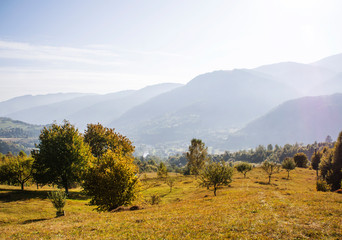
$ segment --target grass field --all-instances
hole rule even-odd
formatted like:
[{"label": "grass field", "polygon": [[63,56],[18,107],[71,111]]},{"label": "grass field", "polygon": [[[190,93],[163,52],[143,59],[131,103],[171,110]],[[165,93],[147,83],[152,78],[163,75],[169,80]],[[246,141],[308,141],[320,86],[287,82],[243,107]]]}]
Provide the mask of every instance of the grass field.
[{"label": "grass field", "polygon": [[[283,171],[273,176],[271,185],[267,184],[268,178],[259,168],[254,168],[244,179],[242,174],[236,173],[230,186],[221,188],[217,191],[217,196],[213,197],[213,192],[202,187],[198,187],[198,181],[192,176],[172,175],[176,182],[171,193],[167,184],[162,180],[156,179],[156,175],[152,174],[142,175],[142,186],[141,199],[134,203],[145,208],[141,210],[118,212],[96,212],[93,206],[86,205],[90,201],[77,190],[72,191],[66,205],[64,217],[55,218],[55,209],[46,197],[48,189],[34,190],[34,186],[22,193],[19,188],[0,185],[0,239],[228,239],[342,239],[342,194],[317,192],[315,188],[315,171],[306,169],[297,169],[290,172],[291,180],[286,180],[287,173]],[[162,202],[158,205],[149,204],[150,196],[156,193],[161,196]]]}]

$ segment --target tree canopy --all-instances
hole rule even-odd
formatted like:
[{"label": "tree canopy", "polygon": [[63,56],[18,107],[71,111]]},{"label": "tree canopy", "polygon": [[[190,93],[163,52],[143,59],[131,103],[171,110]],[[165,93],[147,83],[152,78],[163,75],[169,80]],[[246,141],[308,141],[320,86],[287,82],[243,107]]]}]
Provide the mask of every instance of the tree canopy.
[{"label": "tree canopy", "polygon": [[191,144],[187,153],[186,152],[186,156],[188,160],[188,166],[190,170],[190,173],[194,175],[199,175],[200,172],[203,168],[206,162],[209,160],[207,152],[207,149],[201,139],[193,139],[191,140]]},{"label": "tree canopy", "polygon": [[64,188],[67,194],[72,183],[79,181],[82,172],[91,158],[91,153],[89,147],[83,142],[83,138],[76,128],[67,121],[65,120],[62,125],[53,124],[49,127],[44,127],[39,137],[39,143],[37,146],[37,150],[32,152],[34,160],[33,166],[35,170],[34,177],[37,182],[43,184],[48,184],[53,183]]}]

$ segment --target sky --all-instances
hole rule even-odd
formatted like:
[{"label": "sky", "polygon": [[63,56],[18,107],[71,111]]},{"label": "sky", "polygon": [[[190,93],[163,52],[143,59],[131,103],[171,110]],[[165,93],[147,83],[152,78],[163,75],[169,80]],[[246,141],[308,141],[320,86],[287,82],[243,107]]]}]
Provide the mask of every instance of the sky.
[{"label": "sky", "polygon": [[148,85],[166,82],[186,83],[200,74],[217,70],[228,70],[238,68],[252,68],[267,64],[288,61],[310,63],[331,55],[342,53],[342,0],[212,0],[208,1],[196,0],[139,0],[111,1],[71,0],[0,0],[0,101],[27,94],[33,95],[62,92],[107,93],[130,89],[139,89]]}]

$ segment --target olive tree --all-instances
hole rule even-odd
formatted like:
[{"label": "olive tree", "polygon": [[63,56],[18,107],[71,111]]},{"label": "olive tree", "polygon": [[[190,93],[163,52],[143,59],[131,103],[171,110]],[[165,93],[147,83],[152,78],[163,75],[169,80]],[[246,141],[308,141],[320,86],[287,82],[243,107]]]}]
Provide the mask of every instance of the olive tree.
[{"label": "olive tree", "polygon": [[245,179],[246,177],[247,172],[251,171],[253,167],[251,164],[244,162],[242,162],[238,164],[234,167],[236,168],[238,172],[243,173],[244,177]]},{"label": "olive tree", "polygon": [[224,162],[209,162],[211,163],[207,164],[201,173],[200,176],[201,185],[209,188],[211,185],[214,189],[214,194],[216,197],[216,192],[219,186],[224,185],[228,185],[232,182],[232,178],[234,169]]},{"label": "olive tree", "polygon": [[295,169],[296,168],[296,164],[293,158],[287,157],[287,159],[286,157],[282,163],[282,168],[286,170],[288,172],[288,176],[287,179],[289,179],[289,175],[290,171]]},{"label": "olive tree", "polygon": [[268,181],[269,185],[271,182],[271,178],[274,173],[278,173],[280,170],[280,165],[278,163],[269,161],[264,161],[261,165],[261,167],[267,174],[269,178],[269,183]]}]

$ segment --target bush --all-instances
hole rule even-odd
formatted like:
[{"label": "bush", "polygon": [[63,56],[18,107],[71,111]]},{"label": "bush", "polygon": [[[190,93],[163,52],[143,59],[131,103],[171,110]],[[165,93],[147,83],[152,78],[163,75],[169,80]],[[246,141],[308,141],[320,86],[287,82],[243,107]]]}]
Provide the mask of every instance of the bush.
[{"label": "bush", "polygon": [[66,193],[62,191],[56,191],[54,192],[50,192],[48,193],[48,197],[51,201],[53,205],[56,209],[57,210],[56,215],[57,217],[62,216],[64,216],[64,210],[63,210],[66,203]]},{"label": "bush", "polygon": [[322,180],[318,180],[316,183],[316,187],[317,191],[320,191],[325,192],[330,191],[331,188],[330,187],[327,183],[326,181]]},{"label": "bush", "polygon": [[151,195],[151,197],[150,201],[151,205],[157,205],[161,202],[161,198],[159,194],[155,193],[156,194]]},{"label": "bush", "polygon": [[271,182],[271,178],[274,173],[278,173],[280,170],[280,165],[275,162],[269,161],[264,161],[261,166],[261,167],[267,174],[269,178],[269,183],[268,181],[269,185]]},{"label": "bush", "polygon": [[289,179],[289,172],[294,169],[295,169],[296,165],[296,164],[293,158],[291,158],[287,157],[287,159],[286,157],[282,164],[282,168],[286,170],[288,172],[288,176],[287,179]]},{"label": "bush", "polygon": [[308,159],[305,153],[301,152],[298,153],[293,156],[295,157],[293,157],[297,167],[302,168],[307,168],[308,163]]}]

